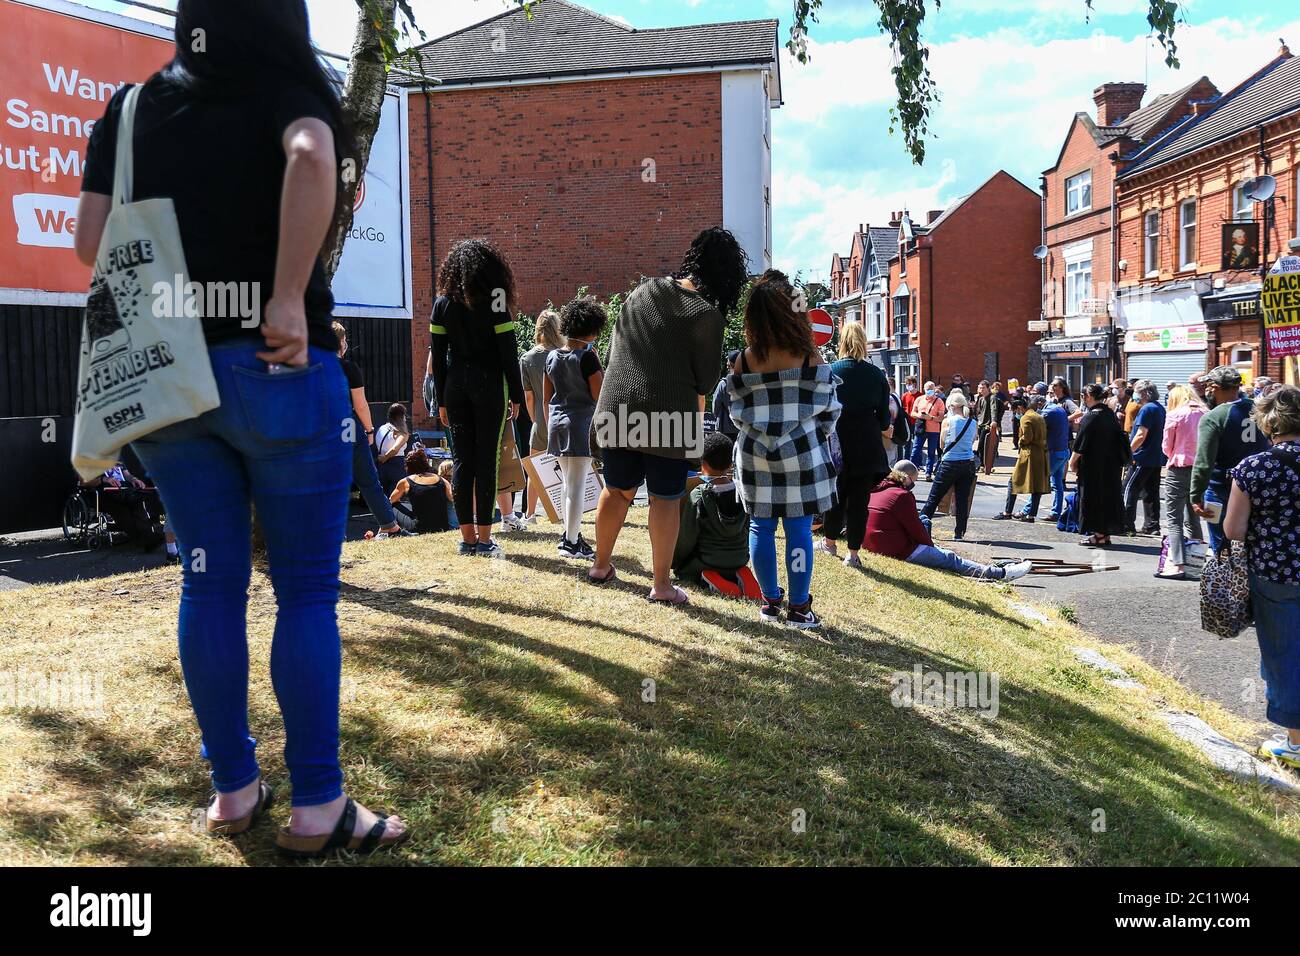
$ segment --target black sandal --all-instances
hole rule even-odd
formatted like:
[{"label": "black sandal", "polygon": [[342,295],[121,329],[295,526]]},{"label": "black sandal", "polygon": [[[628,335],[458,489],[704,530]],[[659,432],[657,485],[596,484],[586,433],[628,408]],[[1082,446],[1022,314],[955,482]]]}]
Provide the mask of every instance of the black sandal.
[{"label": "black sandal", "polygon": [[[274,790],[263,781],[259,781],[259,792],[258,799],[251,811],[243,817],[229,820],[217,820],[205,815],[207,833],[212,835],[223,836],[233,836],[241,834],[250,829],[264,813],[270,809],[274,802]],[[218,794],[214,791],[210,794],[208,805],[209,810],[216,801]]]},{"label": "black sandal", "polygon": [[353,833],[356,824],[357,808],[354,800],[349,798],[333,831],[329,834],[309,835],[305,836],[292,833],[289,827],[281,827],[276,839],[277,847],[288,855],[301,858],[326,856],[336,850],[342,849],[364,855],[368,855],[378,849],[397,846],[409,837],[410,830],[403,831],[401,835],[388,840],[384,840],[388,815],[378,815],[376,823],[364,837],[356,837]]}]

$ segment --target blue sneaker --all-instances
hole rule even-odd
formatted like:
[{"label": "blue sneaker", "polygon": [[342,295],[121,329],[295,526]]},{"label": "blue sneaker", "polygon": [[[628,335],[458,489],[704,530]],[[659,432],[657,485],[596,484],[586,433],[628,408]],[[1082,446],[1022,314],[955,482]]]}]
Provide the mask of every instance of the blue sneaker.
[{"label": "blue sneaker", "polygon": [[1300,768],[1300,746],[1296,746],[1289,743],[1288,735],[1284,732],[1276,735],[1261,745],[1259,751],[1260,756],[1274,759],[1281,763],[1294,768]]},{"label": "blue sneaker", "polygon": [[486,543],[478,542],[474,552],[477,557],[496,558],[502,558],[506,554],[499,544],[493,539]]},{"label": "blue sneaker", "polygon": [[458,556],[476,556],[476,543],[461,541],[459,547],[458,552]]}]

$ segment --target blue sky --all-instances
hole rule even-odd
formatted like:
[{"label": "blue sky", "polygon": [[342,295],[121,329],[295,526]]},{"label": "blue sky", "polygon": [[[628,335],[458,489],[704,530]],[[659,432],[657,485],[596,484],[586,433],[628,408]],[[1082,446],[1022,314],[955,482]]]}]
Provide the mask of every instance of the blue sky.
[{"label": "blue sky", "polygon": [[[1159,46],[1147,37],[1146,0],[1094,0],[1095,10],[1087,20],[1084,0],[948,0],[928,18],[925,34],[931,45],[931,65],[943,98],[935,113],[924,167],[913,166],[899,136],[889,134],[888,110],[893,98],[890,54],[876,27],[876,6],[869,0],[825,0],[820,22],[812,30],[812,62],[803,66],[785,54],[782,65],[785,105],[773,118],[773,211],[776,265],[787,270],[825,278],[833,251],[847,252],[852,232],[862,222],[884,222],[891,211],[906,208],[917,214],[946,206],[1003,167],[1036,190],[1040,173],[1053,163],[1074,112],[1093,109],[1091,91],[1109,80],[1145,81],[1152,96],[1206,75],[1225,91],[1274,56],[1282,36],[1300,53],[1300,7],[1291,0],[1185,0],[1187,24],[1177,32],[1182,69],[1166,69]],[[770,17],[780,19],[783,41],[791,20],[792,0],[587,0],[590,8],[640,28]],[[427,34],[437,36],[494,14],[506,0],[412,0]],[[348,52],[355,17],[353,0],[308,0],[317,41],[325,49]],[[92,0],[93,5],[122,10],[110,0]]]}]

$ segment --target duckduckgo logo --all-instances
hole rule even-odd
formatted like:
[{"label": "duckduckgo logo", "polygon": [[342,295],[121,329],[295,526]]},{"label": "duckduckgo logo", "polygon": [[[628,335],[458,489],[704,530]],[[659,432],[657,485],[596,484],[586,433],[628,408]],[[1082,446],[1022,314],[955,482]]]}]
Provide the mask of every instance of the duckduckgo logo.
[{"label": "duckduckgo logo", "polygon": [[151,932],[151,893],[82,893],[75,884],[68,893],[57,893],[51,896],[50,925],[58,928],[99,927],[129,927],[135,937],[148,936]]}]

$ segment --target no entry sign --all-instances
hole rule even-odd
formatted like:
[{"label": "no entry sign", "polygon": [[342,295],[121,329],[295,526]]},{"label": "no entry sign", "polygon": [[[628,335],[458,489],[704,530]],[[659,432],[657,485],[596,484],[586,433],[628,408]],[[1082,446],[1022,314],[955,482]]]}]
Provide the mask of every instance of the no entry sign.
[{"label": "no entry sign", "polygon": [[835,320],[826,310],[819,308],[810,309],[808,314],[812,329],[814,344],[818,347],[828,344],[834,336],[835,330]]}]

